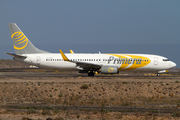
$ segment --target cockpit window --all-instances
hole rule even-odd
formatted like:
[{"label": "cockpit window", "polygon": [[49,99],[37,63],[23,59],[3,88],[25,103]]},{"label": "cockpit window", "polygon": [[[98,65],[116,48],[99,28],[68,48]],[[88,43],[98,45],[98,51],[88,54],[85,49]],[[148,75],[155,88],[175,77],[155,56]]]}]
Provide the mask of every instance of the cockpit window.
[{"label": "cockpit window", "polygon": [[169,59],[163,59],[163,61],[169,61]]}]

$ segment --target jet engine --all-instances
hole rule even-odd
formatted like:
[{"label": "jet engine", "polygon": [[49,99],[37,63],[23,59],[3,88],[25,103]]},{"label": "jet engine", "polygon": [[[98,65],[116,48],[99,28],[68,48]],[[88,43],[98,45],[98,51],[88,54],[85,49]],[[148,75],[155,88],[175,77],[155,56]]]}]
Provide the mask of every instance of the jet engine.
[{"label": "jet engine", "polygon": [[118,68],[119,67],[113,66],[102,66],[101,69],[101,73],[104,74],[115,74],[119,73]]}]

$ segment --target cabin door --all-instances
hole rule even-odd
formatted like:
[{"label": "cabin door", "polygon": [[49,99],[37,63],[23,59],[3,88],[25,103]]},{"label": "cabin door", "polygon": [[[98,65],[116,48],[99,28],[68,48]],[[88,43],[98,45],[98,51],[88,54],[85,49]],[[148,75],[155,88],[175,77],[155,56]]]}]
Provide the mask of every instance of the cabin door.
[{"label": "cabin door", "polygon": [[156,56],[154,59],[154,65],[158,65],[158,58]]},{"label": "cabin door", "polygon": [[36,59],[37,65],[40,65],[41,61],[40,55],[39,57],[38,55]]}]

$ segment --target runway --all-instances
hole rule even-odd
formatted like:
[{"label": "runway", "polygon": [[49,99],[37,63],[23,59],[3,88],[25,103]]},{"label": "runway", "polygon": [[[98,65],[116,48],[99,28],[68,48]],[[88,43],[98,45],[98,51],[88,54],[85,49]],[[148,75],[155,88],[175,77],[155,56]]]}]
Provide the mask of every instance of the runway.
[{"label": "runway", "polygon": [[179,81],[180,77],[180,75],[172,74],[161,74],[160,76],[156,76],[156,74],[148,73],[126,73],[124,72],[120,74],[104,74],[106,75],[100,74],[95,74],[95,76],[89,76],[85,73],[86,74],[78,73],[77,71],[69,72],[61,71],[50,69],[32,69],[26,68],[28,69],[0,69],[0,82],[97,82],[95,83],[102,82],[174,82]]},{"label": "runway", "polygon": [[99,74],[95,74],[95,76],[89,76],[86,74],[75,73],[67,72],[56,73],[54,72],[26,72],[20,71],[22,72],[0,72],[0,77],[16,77],[14,78],[19,77],[121,77],[125,78],[124,77],[128,78],[135,77],[153,78],[157,78],[166,77],[164,78],[171,77],[180,77],[180,75],[163,74],[159,76],[156,76],[156,74],[149,74],[151,75],[145,74]]},{"label": "runway", "polygon": [[[85,73],[83,74],[82,72],[81,74],[76,71],[70,72],[54,70],[55,69],[45,69],[29,68],[14,68],[10,69],[0,69],[0,77],[80,77],[78,76],[87,77],[128,77],[144,77],[146,78],[151,77],[156,78],[157,76],[156,74],[152,73],[132,73],[134,72],[129,73],[124,72],[117,74],[95,74],[95,76],[89,76]],[[176,74],[178,73],[174,74],[167,73],[165,74],[159,74],[161,75],[157,78],[162,77],[179,77],[180,75]]]}]

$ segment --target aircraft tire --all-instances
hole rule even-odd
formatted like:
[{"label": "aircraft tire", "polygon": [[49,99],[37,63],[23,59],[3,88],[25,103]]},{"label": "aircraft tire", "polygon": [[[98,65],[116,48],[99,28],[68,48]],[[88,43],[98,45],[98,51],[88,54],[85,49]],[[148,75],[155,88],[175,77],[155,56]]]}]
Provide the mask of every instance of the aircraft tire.
[{"label": "aircraft tire", "polygon": [[88,73],[88,76],[94,76],[94,72],[92,71]]},{"label": "aircraft tire", "polygon": [[157,76],[160,76],[159,72],[158,74],[157,72]]}]

